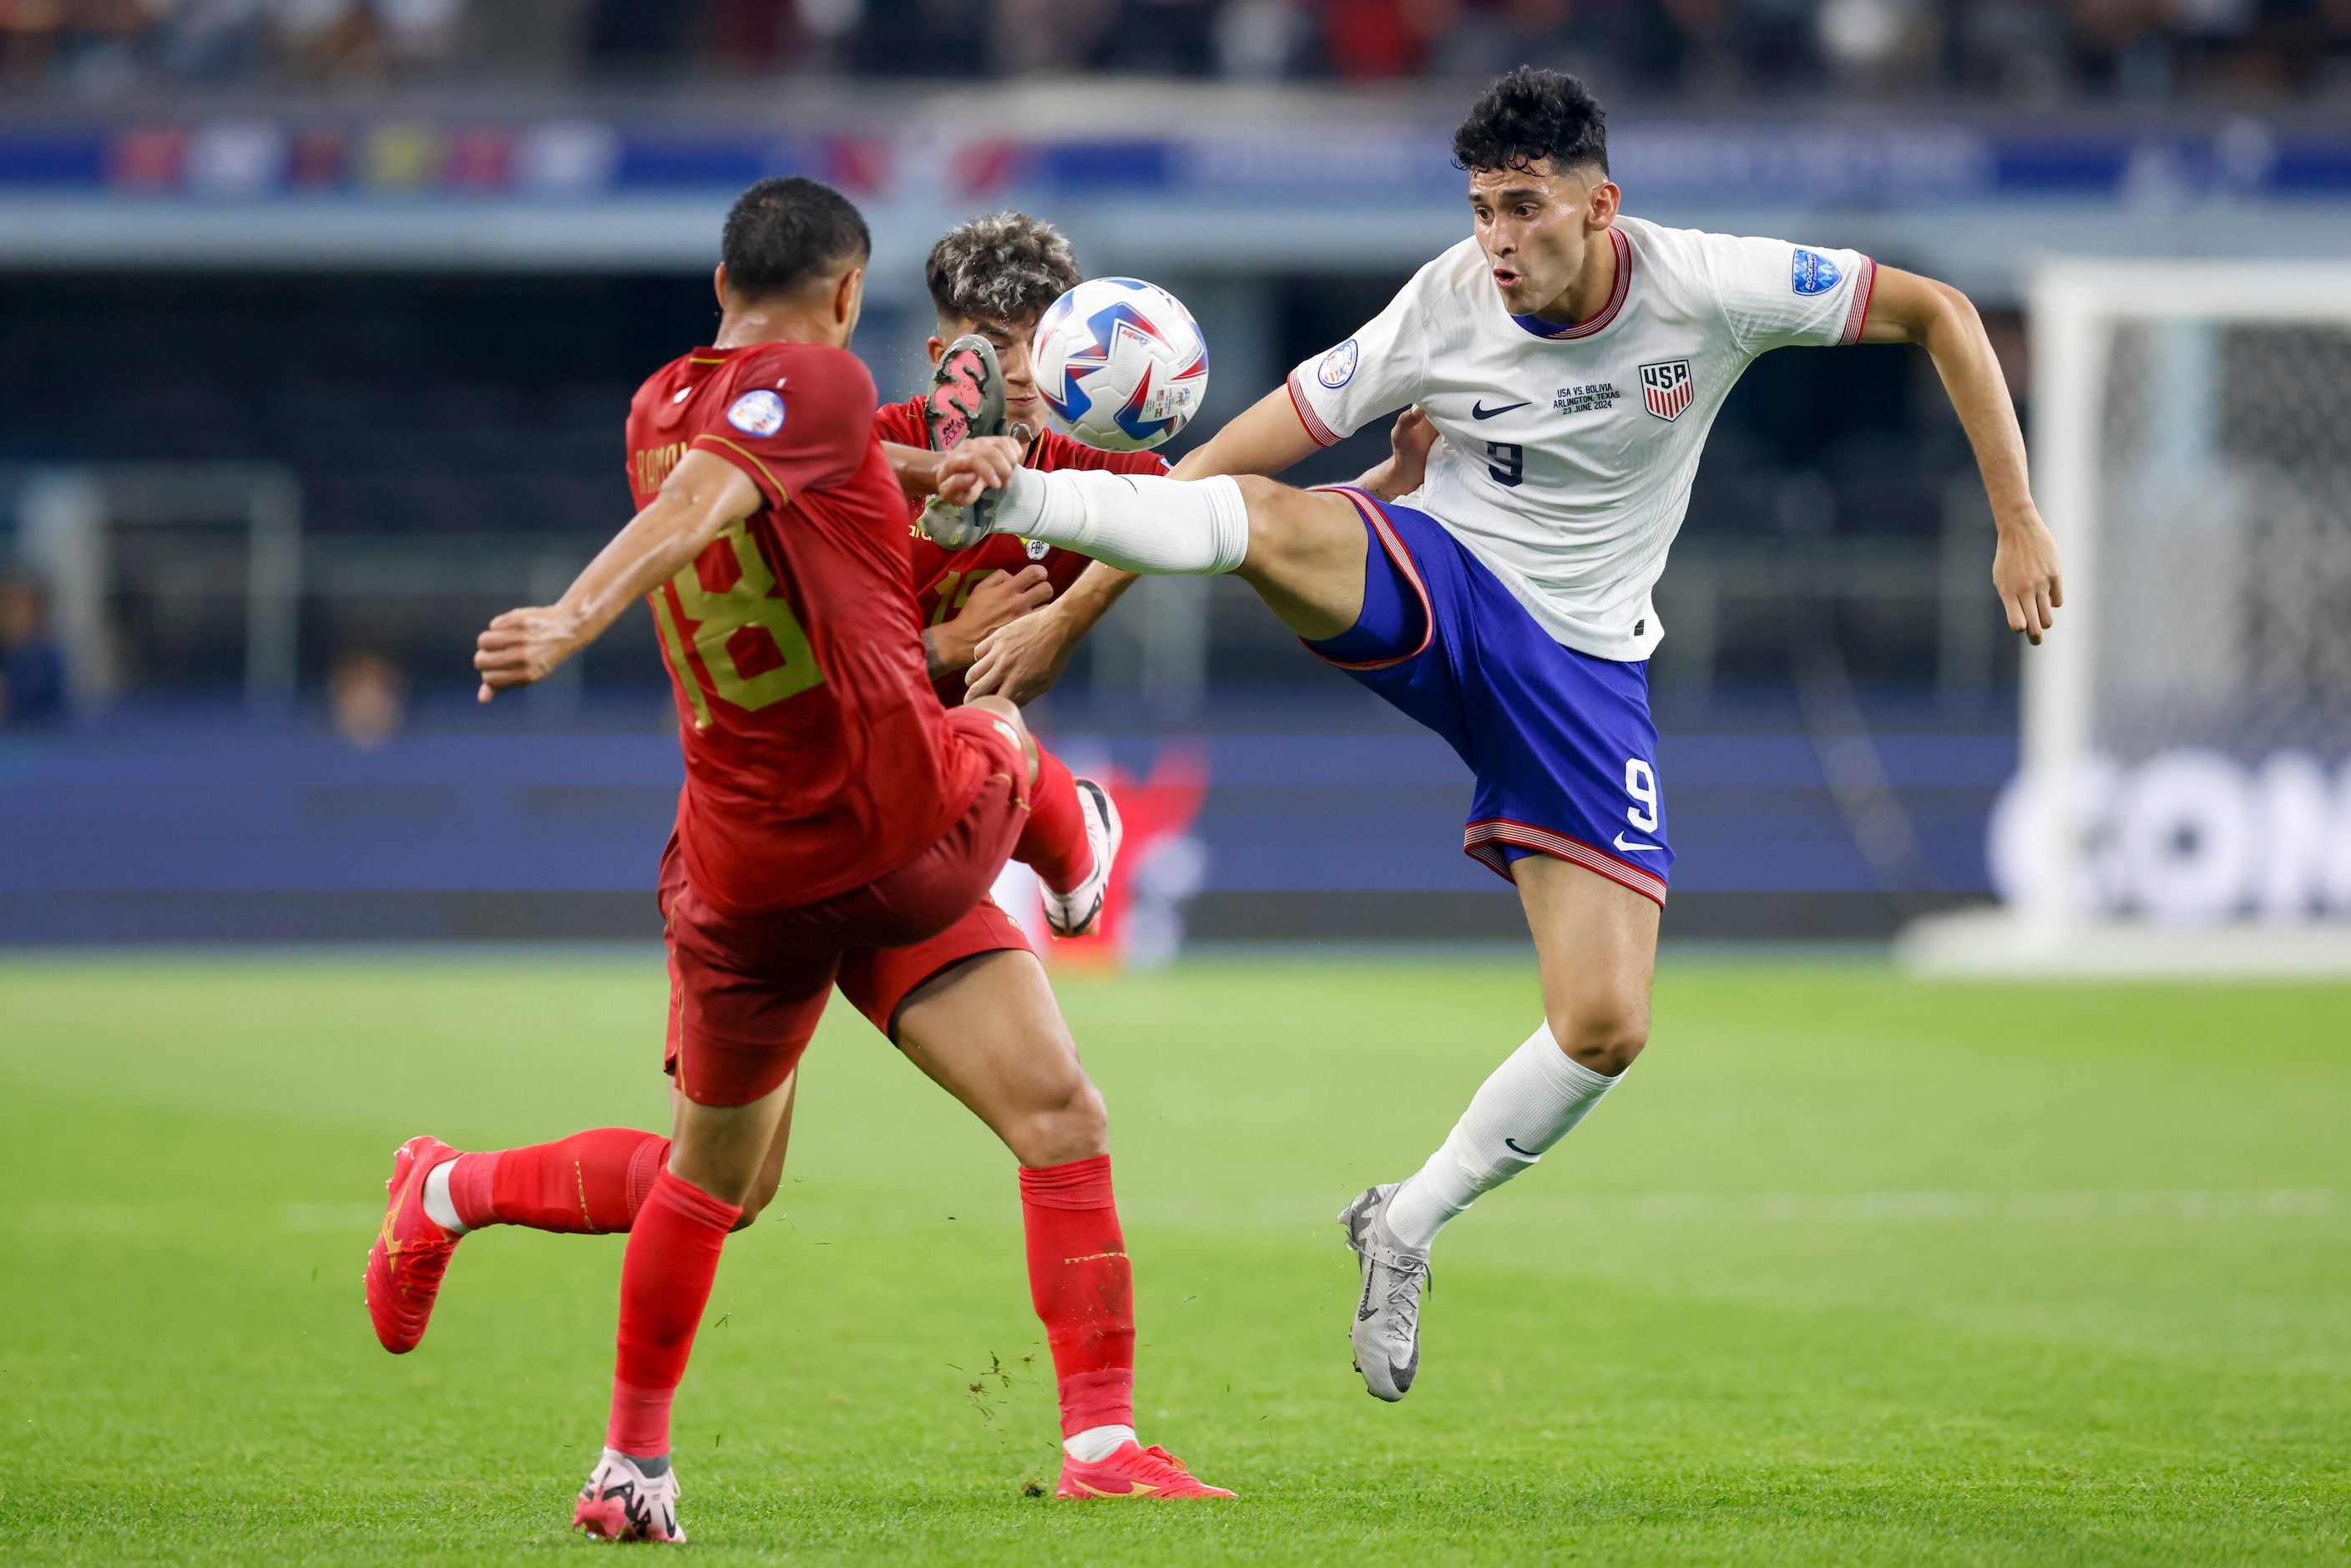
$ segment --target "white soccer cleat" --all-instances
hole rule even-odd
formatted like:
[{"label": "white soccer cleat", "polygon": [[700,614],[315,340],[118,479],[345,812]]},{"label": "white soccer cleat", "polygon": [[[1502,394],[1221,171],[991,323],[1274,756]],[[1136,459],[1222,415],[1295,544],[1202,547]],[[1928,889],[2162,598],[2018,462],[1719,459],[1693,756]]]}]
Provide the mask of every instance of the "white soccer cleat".
[{"label": "white soccer cleat", "polygon": [[1410,1249],[1396,1240],[1384,1224],[1384,1209],[1402,1183],[1370,1186],[1337,1218],[1346,1228],[1347,1246],[1360,1257],[1362,1288],[1350,1336],[1356,1366],[1372,1396],[1390,1403],[1403,1399],[1416,1379],[1418,1357],[1417,1331],[1421,1298],[1429,1278],[1428,1254],[1426,1249]]},{"label": "white soccer cleat", "polygon": [[1094,780],[1081,777],[1074,779],[1086,821],[1088,841],[1093,854],[1093,867],[1088,875],[1071,892],[1061,894],[1040,883],[1044,918],[1050,934],[1064,938],[1092,936],[1099,929],[1106,901],[1108,881],[1123,841],[1123,824],[1117,808],[1106,791]]},{"label": "white soccer cleat", "polygon": [[646,1476],[632,1458],[607,1448],[576,1500],[574,1526],[590,1536],[613,1542],[650,1542],[683,1544],[687,1540],[677,1520],[676,1504],[681,1490],[674,1467],[656,1476]]}]

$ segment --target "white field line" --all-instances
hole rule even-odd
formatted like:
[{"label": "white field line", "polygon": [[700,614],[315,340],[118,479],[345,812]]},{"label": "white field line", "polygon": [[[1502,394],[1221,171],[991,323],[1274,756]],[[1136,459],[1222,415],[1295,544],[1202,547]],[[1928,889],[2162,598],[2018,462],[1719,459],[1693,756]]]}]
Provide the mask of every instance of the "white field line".
[{"label": "white field line", "polygon": [[[1486,1222],[1515,1225],[1702,1224],[1894,1225],[1983,1222],[2071,1225],[2138,1221],[2221,1224],[2351,1218],[2351,1192],[2326,1186],[2239,1190],[2074,1189],[2011,1191],[1923,1190],[1850,1193],[1649,1194],[1569,1197],[1499,1192],[1479,1206]],[[1139,1198],[1121,1202],[1122,1217],[1130,1223],[1175,1228],[1288,1228],[1332,1222],[1340,1200],[1327,1197],[1235,1199]],[[108,1235],[185,1228],[186,1210],[164,1205],[49,1204],[0,1212],[0,1229],[22,1233]],[[373,1201],[280,1204],[273,1211],[277,1228],[298,1232],[367,1232],[379,1227],[383,1210]],[[921,1197],[842,1206],[804,1199],[800,1216],[831,1231],[845,1219],[852,1229],[870,1223],[893,1230],[930,1221],[903,1212]],[[973,1204],[962,1223],[1001,1223],[1017,1218],[1008,1205]]]},{"label": "white field line", "polygon": [[[1930,1190],[1851,1193],[1645,1194],[1575,1197],[1496,1194],[1479,1206],[1489,1224],[1777,1224],[1849,1225],[2002,1222],[2074,1224],[2147,1220],[2167,1223],[2315,1219],[2351,1215],[2351,1195],[2334,1188],[2279,1188],[2258,1190],[2056,1190],[2004,1192]],[[1196,1200],[1143,1200],[1121,1205],[1123,1216],[1137,1223],[1176,1226],[1246,1224],[1269,1227],[1331,1220],[1337,1211],[1332,1201],[1292,1198],[1221,1205]]]}]

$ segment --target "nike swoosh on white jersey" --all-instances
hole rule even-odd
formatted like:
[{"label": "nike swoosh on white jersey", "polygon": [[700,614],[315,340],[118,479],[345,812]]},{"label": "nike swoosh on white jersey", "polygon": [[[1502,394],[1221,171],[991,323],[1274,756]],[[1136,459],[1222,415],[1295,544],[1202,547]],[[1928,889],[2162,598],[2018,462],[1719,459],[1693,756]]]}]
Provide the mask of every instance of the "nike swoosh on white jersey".
[{"label": "nike swoosh on white jersey", "polygon": [[1628,842],[1620,831],[1614,838],[1614,845],[1619,851],[1631,852],[1649,851],[1654,852],[1662,850],[1663,846],[1643,842]]}]

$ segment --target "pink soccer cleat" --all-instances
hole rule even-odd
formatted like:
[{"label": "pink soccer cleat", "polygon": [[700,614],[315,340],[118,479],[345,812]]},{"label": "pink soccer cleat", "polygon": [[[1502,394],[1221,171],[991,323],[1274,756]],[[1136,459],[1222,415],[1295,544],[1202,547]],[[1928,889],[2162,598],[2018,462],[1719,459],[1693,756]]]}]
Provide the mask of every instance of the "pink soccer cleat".
[{"label": "pink soccer cleat", "polygon": [[614,1542],[647,1542],[683,1544],[686,1539],[675,1514],[680,1488],[674,1469],[664,1469],[659,1476],[646,1476],[632,1458],[607,1448],[577,1498],[573,1526],[591,1537]]},{"label": "pink soccer cleat", "polygon": [[366,1301],[376,1334],[386,1350],[397,1355],[413,1349],[424,1334],[448,1261],[463,1234],[451,1234],[423,1212],[424,1180],[432,1169],[459,1154],[435,1138],[420,1134],[395,1150],[393,1173],[386,1184],[390,1199],[378,1238],[371,1249],[364,1277]]},{"label": "pink soccer cleat", "polygon": [[1155,1445],[1146,1449],[1130,1439],[1099,1462],[1086,1463],[1066,1454],[1056,1497],[1066,1500],[1107,1498],[1232,1499],[1236,1493],[1200,1482],[1188,1473],[1182,1462],[1165,1449]]}]

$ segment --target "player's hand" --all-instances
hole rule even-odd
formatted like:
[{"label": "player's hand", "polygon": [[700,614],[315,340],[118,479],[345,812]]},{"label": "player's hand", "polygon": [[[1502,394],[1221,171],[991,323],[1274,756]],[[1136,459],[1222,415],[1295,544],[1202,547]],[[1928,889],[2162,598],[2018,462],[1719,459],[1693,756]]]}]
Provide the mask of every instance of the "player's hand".
[{"label": "player's hand", "polygon": [[1063,614],[1047,610],[1014,620],[994,631],[980,643],[976,659],[967,675],[967,695],[998,695],[1024,705],[1049,691],[1066,667],[1079,638],[1069,634]]},{"label": "player's hand", "polygon": [[982,576],[954,617],[933,629],[932,646],[942,673],[969,667],[988,633],[1044,605],[1054,594],[1044,566],[1030,564],[1015,572],[993,571]]},{"label": "player's hand", "polygon": [[967,506],[977,500],[984,490],[1004,487],[1019,466],[1023,448],[1009,437],[974,437],[940,456],[935,479],[935,494],[953,506]]},{"label": "player's hand", "polygon": [[1408,407],[1398,417],[1391,431],[1391,454],[1387,459],[1361,476],[1356,485],[1384,501],[1393,501],[1419,488],[1425,481],[1427,457],[1439,433],[1417,404]]},{"label": "player's hand", "polygon": [[519,608],[499,614],[478,637],[474,664],[481,677],[476,701],[488,704],[498,692],[541,681],[576,650],[574,618],[558,608]]},{"label": "player's hand", "polygon": [[1419,489],[1425,480],[1427,457],[1437,437],[1437,429],[1416,403],[1404,410],[1391,430],[1390,479],[1398,497]]},{"label": "player's hand", "polygon": [[2053,610],[2064,604],[2059,558],[2052,535],[2037,513],[2028,511],[2021,519],[2001,521],[1992,570],[1993,583],[2002,603],[2011,631],[2021,632],[2036,646],[2053,624]]}]

